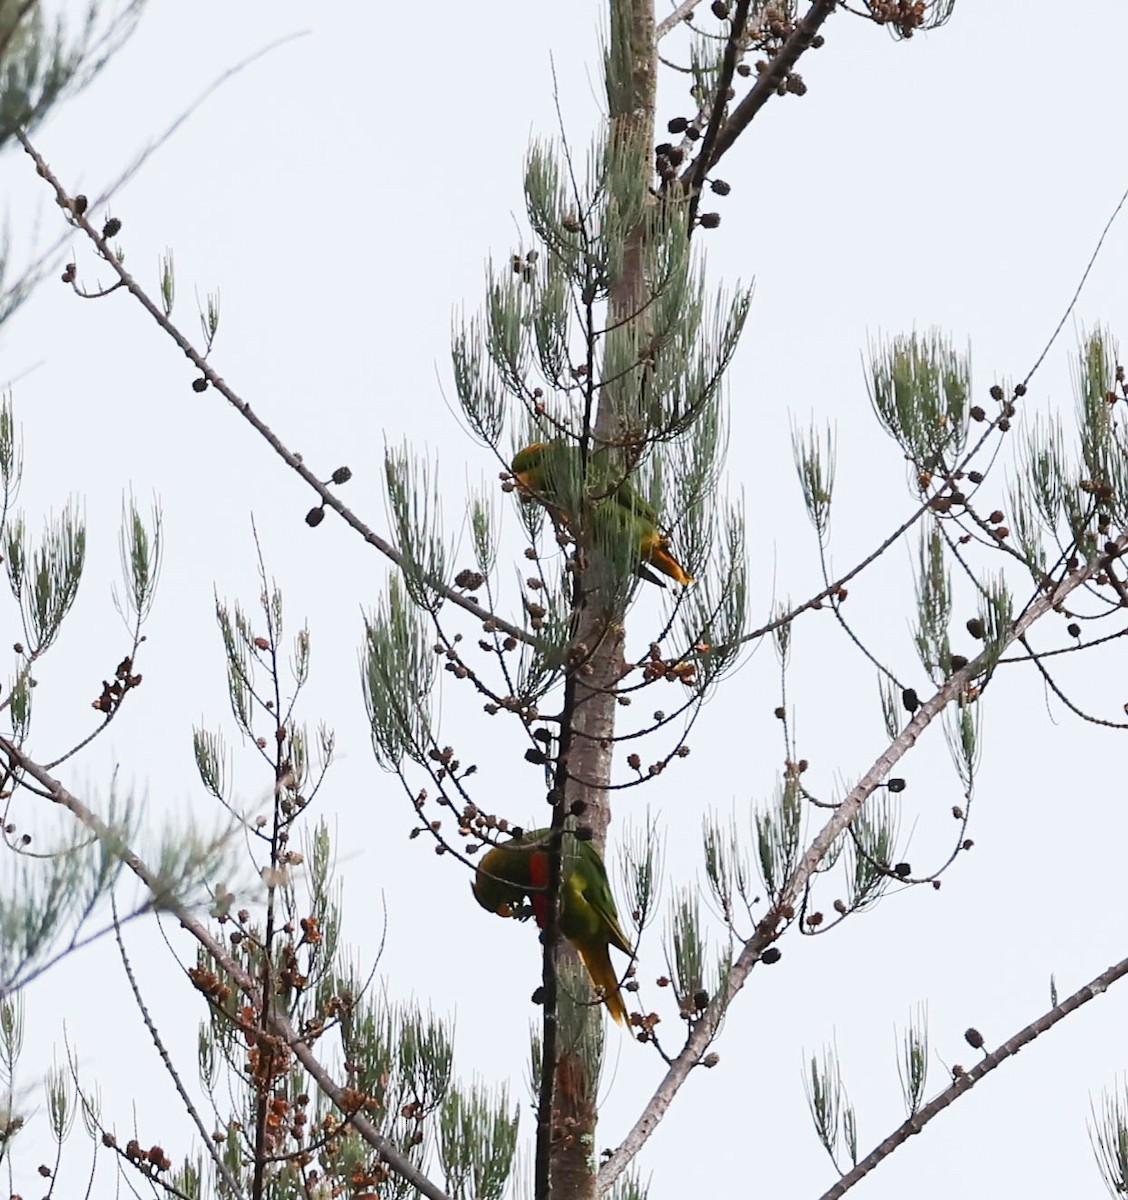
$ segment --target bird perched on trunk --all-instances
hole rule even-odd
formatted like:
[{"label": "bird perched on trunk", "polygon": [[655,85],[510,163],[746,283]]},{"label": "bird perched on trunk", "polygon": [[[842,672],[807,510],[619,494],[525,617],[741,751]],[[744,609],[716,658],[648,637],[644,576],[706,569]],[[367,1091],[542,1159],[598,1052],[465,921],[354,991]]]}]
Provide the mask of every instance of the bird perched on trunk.
[{"label": "bird perched on trunk", "polygon": [[[608,495],[595,498],[594,513],[596,531],[612,545],[630,544],[639,560],[639,574],[648,581],[664,586],[643,564],[648,564],[683,586],[694,581],[671,553],[669,538],[661,529],[656,509],[641,497],[627,479],[622,479]],[[510,468],[522,498],[544,504],[557,523],[569,525],[581,491],[579,446],[561,439],[535,443],[517,451]]]},{"label": "bird perched on trunk", "polygon": [[[618,980],[608,952],[611,945],[633,958],[634,952],[620,926],[604,863],[591,842],[568,836],[569,844],[562,867],[559,930],[576,950],[594,984],[602,991],[603,1000],[615,1022],[624,1023],[627,1015]],[[547,922],[547,896],[552,830],[539,828],[491,848],[480,860],[472,887],[475,898],[482,907],[501,916],[516,915],[525,904],[530,904],[538,926],[543,929]]]}]

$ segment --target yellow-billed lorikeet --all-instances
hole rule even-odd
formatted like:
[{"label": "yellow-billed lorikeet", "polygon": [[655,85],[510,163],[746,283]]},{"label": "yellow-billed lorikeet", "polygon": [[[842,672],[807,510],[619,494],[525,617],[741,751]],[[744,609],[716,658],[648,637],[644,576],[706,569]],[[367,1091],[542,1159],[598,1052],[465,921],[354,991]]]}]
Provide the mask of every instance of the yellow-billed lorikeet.
[{"label": "yellow-billed lorikeet", "polygon": [[[595,520],[615,539],[625,537],[637,548],[641,576],[662,586],[660,581],[640,565],[646,563],[684,586],[694,581],[670,552],[669,538],[660,530],[658,516],[652,506],[640,496],[627,479],[617,484],[614,493],[596,501]],[[543,504],[558,522],[569,525],[569,515],[575,503],[574,491],[578,488],[578,446],[563,439],[536,443],[519,450],[511,462],[511,471],[522,497]]]},{"label": "yellow-billed lorikeet", "polygon": [[[598,852],[589,842],[569,836],[561,883],[560,931],[576,950],[594,984],[602,991],[603,999],[612,1017],[620,1024],[626,1020],[626,1009],[608,951],[611,945],[633,958],[633,950],[620,925],[606,870]],[[487,910],[507,917],[529,901],[539,928],[544,928],[547,918],[550,829],[538,829],[491,848],[480,860],[472,887],[477,902]]]}]

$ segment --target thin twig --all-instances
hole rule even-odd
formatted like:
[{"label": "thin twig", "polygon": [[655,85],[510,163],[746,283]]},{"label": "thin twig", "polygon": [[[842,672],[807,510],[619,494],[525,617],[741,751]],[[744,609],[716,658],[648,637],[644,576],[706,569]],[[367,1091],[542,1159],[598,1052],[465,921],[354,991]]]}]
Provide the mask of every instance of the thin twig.
[{"label": "thin twig", "polygon": [[242,1197],[243,1190],[223,1160],[210,1133],[205,1127],[197,1108],[184,1085],[143,998],[124,945],[115,902],[113,908],[113,929],[123,967],[136,1004],[159,1055],[189,1116],[192,1120],[220,1177],[233,1197]]},{"label": "thin twig", "polygon": [[1048,658],[1090,649],[1121,637],[1128,635],[1128,626],[1113,633],[1085,642],[1079,641],[1073,645],[1045,651],[1032,651],[1026,655],[1017,655],[1000,659],[997,665],[1010,665]]},{"label": "thin twig", "polygon": [[1041,660],[1041,656],[1034,653],[1027,638],[1021,638],[1021,644],[1029,651],[1030,658],[1041,675],[1046,685],[1061,702],[1075,715],[1089,723],[1112,729],[1128,729],[1128,723],[1101,718],[1086,712],[1072,701],[1052,676]]},{"label": "thin twig", "polygon": [[1073,295],[1054,330],[1039,356],[1023,381],[1027,386],[1056,341],[1069,317],[1073,311],[1090,274],[1098,258],[1107,236],[1128,199],[1128,188],[1126,188],[1105,225],[1100,235],[1079,281]]},{"label": "thin twig", "polygon": [[739,638],[735,642],[718,647],[711,652],[727,652],[738,646],[754,641],[789,623],[804,612],[813,609],[821,608],[823,602],[836,594],[844,586],[876,561],[908,531],[931,508],[931,498],[925,501],[868,555],[847,572],[804,602],[778,617]]},{"label": "thin twig", "polygon": [[155,153],[225,84],[262,58],[291,42],[309,35],[309,29],[283,35],[245,57],[218,75],[161,134],[149,143],[112,183],[106,186],[97,197],[90,202],[90,207],[95,208],[102,206],[127,183],[131,180],[148,160]]}]

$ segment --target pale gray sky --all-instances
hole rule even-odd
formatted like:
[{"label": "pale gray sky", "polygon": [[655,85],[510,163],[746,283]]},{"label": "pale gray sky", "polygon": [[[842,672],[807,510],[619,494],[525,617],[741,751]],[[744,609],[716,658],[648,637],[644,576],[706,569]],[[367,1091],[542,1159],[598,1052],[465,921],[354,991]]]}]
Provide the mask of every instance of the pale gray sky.
[{"label": "pale gray sky", "polygon": [[[174,248],[181,324],[195,337],[194,294],[223,294],[215,367],[324,478],[343,462],[355,471],[346,498],[380,530],[383,441],[427,445],[442,463],[451,534],[459,534],[467,486],[496,478],[496,462],[466,438],[448,408],[451,313],[479,305],[485,258],[503,259],[526,239],[520,181],[529,138],[556,136],[552,67],[570,140],[583,148],[599,113],[599,3],[393,6],[221,3],[156,6],[102,78],[37,135],[38,146],[67,185],[95,195],[227,68],[281,36],[308,29],[227,82],[113,198],[129,266],[156,289],[158,255]],[[818,564],[791,463],[789,422],[833,421],[840,445],[832,562],[842,569],[876,545],[910,510],[903,463],[869,412],[861,355],[877,335],[938,326],[971,347],[977,392],[1026,374],[1062,313],[1128,177],[1123,145],[1124,4],[960,0],[950,26],[904,45],[844,14],[827,24],[827,46],[802,60],[809,95],[771,103],[718,173],[733,185],[720,228],[699,238],[715,285],[756,280],[752,318],[731,376],[730,492],[745,498],[754,616],[818,586]],[[70,627],[42,671],[34,752],[47,757],[91,727],[90,701],[119,658],[119,624],[110,602],[121,490],[162,499],[168,552],[135,703],[65,778],[104,806],[112,773],[147,801],[150,821],[213,820],[191,763],[191,724],[227,727],[222,654],[212,618],[213,594],[256,602],[251,513],[294,629],[308,619],[315,653],[305,716],[336,727],[341,757],[322,802],[338,833],[349,937],[364,960],[376,952],[389,911],[381,974],[394,997],[418,996],[457,1016],[459,1063],[524,1100],[537,939],[478,910],[460,871],[406,838],[412,812],[370,753],[356,669],[362,614],[379,596],[386,565],[331,517],[313,532],[301,520],[313,499],[214,393],[194,394],[184,359],[125,295],[84,303],[50,280],[4,331],[3,353],[26,443],[25,507],[32,522],[73,494],[85,501],[91,562]],[[1083,726],[1046,697],[1033,674],[1009,667],[989,691],[971,852],[946,875],[943,888],[898,895],[822,939],[785,938],[781,963],[754,973],[719,1042],[720,1067],[693,1079],[638,1162],[654,1200],[686,1195],[817,1197],[834,1177],[810,1127],[800,1079],[805,1054],[836,1038],[866,1150],[902,1120],[894,1034],[919,1002],[928,1004],[935,1091],[950,1064],[975,1061],[961,1034],[975,1024],[993,1047],[1047,1007],[1052,972],[1063,995],[1123,956],[1125,810],[1116,733]],[[1090,1095],[1128,1069],[1128,992],[1111,992],[1000,1070],[861,1184],[859,1197],[1101,1196],[1086,1130]],[[700,817],[707,805],[746,821],[751,801],[769,796],[780,761],[777,661],[764,646],[708,705],[685,764],[619,804],[613,832],[651,811],[666,830],[671,884],[695,878]],[[130,1099],[143,1103],[140,1135],[179,1158],[188,1134],[155,1113],[177,1109],[107,945],[77,957],[28,994],[32,1038],[49,1045],[64,1018],[89,1082],[101,1081],[106,1116],[131,1133]],[[884,742],[873,671],[819,613],[797,627],[790,696],[811,785],[828,795],[867,769]],[[540,778],[500,723],[485,723],[466,694],[444,688],[445,739],[478,764],[482,804],[523,820],[538,813]],[[1065,333],[1030,387],[1029,408],[1073,413],[1069,365],[1079,331],[1102,321],[1125,331],[1128,218],[1114,228]],[[959,790],[937,727],[903,768],[906,857],[922,867],[943,857]],[[901,548],[850,592],[858,627],[923,688],[910,643],[911,560]],[[129,940],[166,1036],[192,1078],[197,1017],[158,938],[136,927]],[[662,1073],[655,1055],[612,1032],[599,1146],[616,1144]],[[23,156],[10,151],[0,165],[18,247],[34,228],[45,245],[62,224]],[[1102,715],[1116,719],[1125,700],[1123,651],[1113,648],[1064,672]],[[246,756],[235,778],[248,804],[270,787]],[[666,970],[655,935],[642,943],[641,978]],[[649,593],[632,613],[639,643],[660,601]],[[663,120],[683,112],[681,84],[665,89]],[[80,246],[80,273],[105,278]]]}]

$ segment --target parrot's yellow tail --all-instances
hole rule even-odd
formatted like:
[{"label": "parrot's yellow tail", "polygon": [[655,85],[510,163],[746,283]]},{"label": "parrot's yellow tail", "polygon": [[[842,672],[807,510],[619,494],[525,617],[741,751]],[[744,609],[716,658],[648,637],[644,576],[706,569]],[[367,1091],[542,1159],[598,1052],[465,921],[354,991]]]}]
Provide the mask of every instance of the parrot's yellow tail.
[{"label": "parrot's yellow tail", "polygon": [[617,975],[612,965],[606,943],[576,947],[593,983],[602,990],[604,1002],[610,1014],[617,1023],[622,1025],[627,1023],[627,1012],[619,986]]},{"label": "parrot's yellow tail", "polygon": [[693,577],[688,574],[669,551],[667,539],[656,531],[643,539],[642,554],[645,561],[678,583],[684,585],[694,582]]}]

